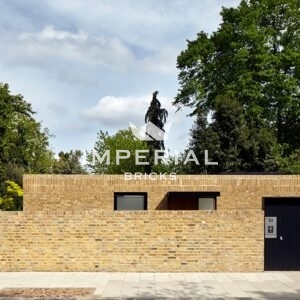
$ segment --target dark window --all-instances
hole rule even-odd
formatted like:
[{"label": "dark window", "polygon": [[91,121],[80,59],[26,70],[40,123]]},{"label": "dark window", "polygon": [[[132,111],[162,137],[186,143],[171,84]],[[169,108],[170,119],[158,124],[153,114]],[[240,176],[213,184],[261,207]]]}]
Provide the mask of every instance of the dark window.
[{"label": "dark window", "polygon": [[147,210],[147,193],[115,193],[114,196],[114,210]]},{"label": "dark window", "polygon": [[216,197],[220,196],[220,192],[168,192],[168,209],[171,210],[216,210]]}]

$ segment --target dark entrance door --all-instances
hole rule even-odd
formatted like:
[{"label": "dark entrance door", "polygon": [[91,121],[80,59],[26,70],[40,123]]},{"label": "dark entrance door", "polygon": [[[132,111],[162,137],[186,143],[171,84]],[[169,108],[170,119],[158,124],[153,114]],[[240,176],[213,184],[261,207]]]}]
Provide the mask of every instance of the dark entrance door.
[{"label": "dark entrance door", "polygon": [[[300,270],[300,198],[264,198],[265,220],[265,249],[264,262],[265,270]],[[277,223],[277,233],[276,230],[276,225],[273,229],[272,222]]]}]

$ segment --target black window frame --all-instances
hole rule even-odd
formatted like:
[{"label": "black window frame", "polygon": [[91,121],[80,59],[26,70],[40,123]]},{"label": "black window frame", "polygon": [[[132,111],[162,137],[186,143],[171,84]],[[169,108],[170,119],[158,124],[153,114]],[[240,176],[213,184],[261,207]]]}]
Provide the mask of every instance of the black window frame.
[{"label": "black window frame", "polygon": [[[114,211],[143,211],[148,210],[148,197],[147,192],[114,192]],[[117,207],[117,200],[118,196],[126,196],[126,195],[130,196],[131,195],[143,196],[144,197],[144,201],[143,210],[129,210],[131,209],[125,210],[118,210]]]}]

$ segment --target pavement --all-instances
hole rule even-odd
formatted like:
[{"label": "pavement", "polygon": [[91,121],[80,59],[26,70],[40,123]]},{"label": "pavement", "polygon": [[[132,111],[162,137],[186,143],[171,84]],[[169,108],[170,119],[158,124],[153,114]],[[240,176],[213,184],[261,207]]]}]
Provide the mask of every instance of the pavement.
[{"label": "pavement", "polygon": [[95,288],[94,295],[84,299],[194,299],[282,299],[300,299],[300,272],[273,272],[251,273],[140,273],[96,272],[0,272],[0,288],[53,288],[57,287],[64,288]]}]

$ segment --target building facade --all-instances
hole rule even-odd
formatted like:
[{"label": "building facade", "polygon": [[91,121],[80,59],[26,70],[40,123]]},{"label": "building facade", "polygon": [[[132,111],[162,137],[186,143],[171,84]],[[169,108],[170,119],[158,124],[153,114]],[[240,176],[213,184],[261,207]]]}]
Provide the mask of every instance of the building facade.
[{"label": "building facade", "polygon": [[125,180],[123,175],[24,175],[24,212],[0,212],[0,271],[136,271],[153,272],[157,271],[192,272],[212,271],[217,272],[247,272],[269,270],[300,270],[300,175],[177,175],[175,180],[169,177],[145,176],[131,180]]}]

